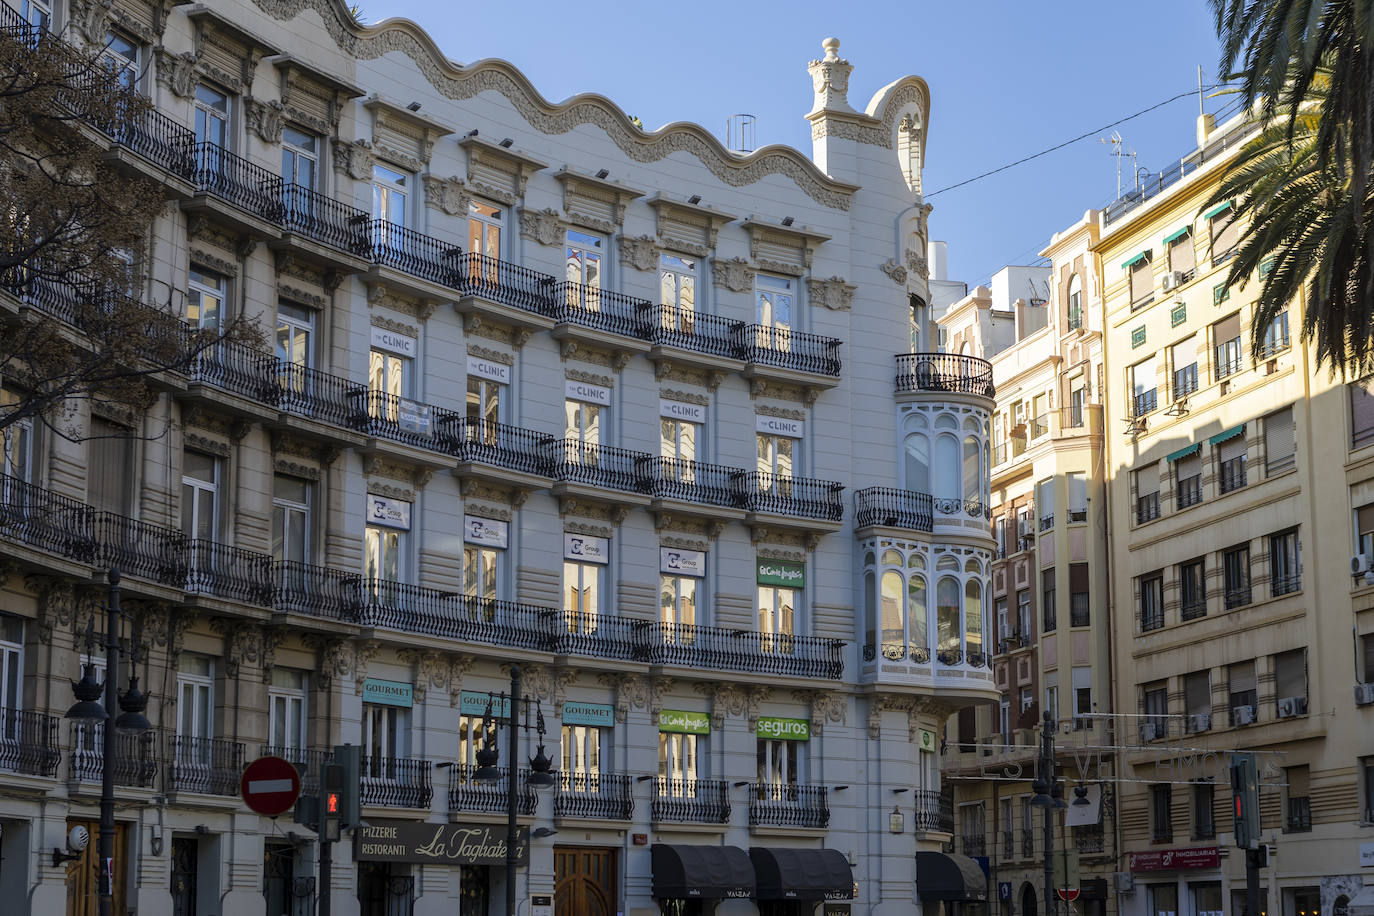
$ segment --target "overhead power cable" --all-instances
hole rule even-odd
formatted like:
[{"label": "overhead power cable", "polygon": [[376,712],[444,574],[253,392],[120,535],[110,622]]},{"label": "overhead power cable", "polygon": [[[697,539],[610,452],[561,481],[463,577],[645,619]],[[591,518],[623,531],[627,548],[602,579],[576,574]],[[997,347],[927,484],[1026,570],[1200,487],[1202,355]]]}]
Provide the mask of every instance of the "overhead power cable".
[{"label": "overhead power cable", "polygon": [[[928,199],[945,192],[967,185],[1015,167],[1099,134],[1181,99],[1197,95],[1199,89],[1193,88],[1103,126],[1089,131],[1033,154],[951,185],[939,189],[924,196]],[[1209,91],[1219,87],[1215,84],[1205,87],[1203,91]]]}]

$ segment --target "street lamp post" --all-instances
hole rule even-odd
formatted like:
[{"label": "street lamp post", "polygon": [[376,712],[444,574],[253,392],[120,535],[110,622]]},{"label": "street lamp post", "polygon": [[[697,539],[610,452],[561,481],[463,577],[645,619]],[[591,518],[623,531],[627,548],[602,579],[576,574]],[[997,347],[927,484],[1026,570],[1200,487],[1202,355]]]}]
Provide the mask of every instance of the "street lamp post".
[{"label": "street lamp post", "polygon": [[[145,732],[152,727],[144,714],[148,700],[137,688],[137,675],[131,671],[129,690],[120,698],[117,694],[119,657],[120,575],[117,568],[111,568],[108,573],[109,591],[106,609],[105,645],[106,653],[106,673],[103,687],[104,706],[96,702],[103,688],[94,681],[94,664],[88,661],[80,681],[72,684],[77,701],[67,712],[67,718],[86,723],[103,722],[101,757],[102,779],[97,852],[99,859],[98,903],[99,916],[113,916],[113,896],[115,829],[114,816],[114,764],[116,757],[115,730],[136,733]],[[116,720],[114,712],[117,706],[123,711]]]},{"label": "street lamp post", "polygon": [[1041,751],[1037,774],[1032,786],[1036,794],[1031,801],[1031,806],[1043,808],[1043,841],[1045,901],[1044,910],[1045,916],[1055,916],[1056,906],[1054,901],[1053,870],[1054,835],[1053,830],[1053,813],[1057,805],[1053,796],[1056,786],[1054,738],[1054,719],[1051,712],[1046,708],[1041,725]]}]

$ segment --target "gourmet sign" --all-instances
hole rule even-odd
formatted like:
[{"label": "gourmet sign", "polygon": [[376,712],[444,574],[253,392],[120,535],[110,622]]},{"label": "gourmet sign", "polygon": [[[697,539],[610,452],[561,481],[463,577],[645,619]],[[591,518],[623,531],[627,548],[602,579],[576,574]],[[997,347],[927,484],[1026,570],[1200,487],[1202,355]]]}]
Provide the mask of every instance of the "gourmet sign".
[{"label": "gourmet sign", "polygon": [[[506,826],[446,824],[375,820],[355,831],[355,861],[461,865],[498,865],[506,863]],[[529,859],[529,827],[519,827],[517,837],[518,864],[525,865]]]}]

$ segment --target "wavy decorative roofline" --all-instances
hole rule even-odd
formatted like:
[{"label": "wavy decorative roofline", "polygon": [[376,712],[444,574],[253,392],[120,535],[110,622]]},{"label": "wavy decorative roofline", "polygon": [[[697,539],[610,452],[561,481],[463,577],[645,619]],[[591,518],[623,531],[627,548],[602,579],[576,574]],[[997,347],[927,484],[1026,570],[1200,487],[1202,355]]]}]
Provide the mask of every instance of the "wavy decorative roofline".
[{"label": "wavy decorative roofline", "polygon": [[[545,134],[563,134],[585,123],[600,127],[627,156],[638,162],[655,162],[679,151],[691,153],[725,184],[741,188],[776,173],[791,179],[803,192],[824,206],[848,211],[857,186],[831,179],[802,153],[786,145],[769,145],[744,156],[731,153],[713,134],[698,124],[676,121],[649,133],[635,126],[621,108],[600,93],[582,93],[556,104],[545,99],[517,67],[501,59],[483,59],[466,66],[450,61],[425,31],[412,20],[397,18],[362,26],[352,19],[343,0],[253,0],[260,9],[277,20],[293,19],[306,9],[315,10],[340,49],[360,60],[372,60],[392,51],[407,55],[440,95],[455,100],[469,99],[486,90],[501,93],[534,128]],[[895,96],[920,97],[928,109],[928,90],[919,78],[907,77],[919,83],[918,92],[892,94],[885,101],[881,126],[867,130],[863,141],[891,148]]]}]

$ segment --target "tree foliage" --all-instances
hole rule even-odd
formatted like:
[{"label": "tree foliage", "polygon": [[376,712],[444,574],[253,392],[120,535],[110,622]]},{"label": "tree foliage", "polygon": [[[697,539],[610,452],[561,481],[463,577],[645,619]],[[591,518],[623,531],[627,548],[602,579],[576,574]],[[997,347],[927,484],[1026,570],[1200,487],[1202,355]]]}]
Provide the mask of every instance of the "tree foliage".
[{"label": "tree foliage", "polygon": [[167,204],[162,186],[121,167],[109,151],[118,126],[144,112],[149,102],[124,85],[96,53],[79,51],[52,36],[12,26],[0,29],[0,290],[0,374],[9,395],[0,407],[0,429],[30,417],[66,435],[75,435],[69,419],[82,400],[101,399],[134,414],[143,411],[156,397],[159,375],[189,367],[224,336],[240,336],[246,332],[237,325],[207,333],[188,331],[172,310],[177,300],[168,289],[156,307],[139,300],[144,286],[135,267],[144,258],[154,220]]},{"label": "tree foliage", "polygon": [[1250,223],[1226,282],[1242,286],[1256,267],[1272,259],[1273,270],[1264,277],[1259,299],[1255,349],[1269,318],[1285,308],[1301,288],[1308,293],[1302,334],[1316,346],[1318,362],[1336,372],[1364,374],[1374,367],[1374,170],[1374,0],[1210,0],[1222,45],[1221,68],[1239,79],[1241,94],[1267,127],[1232,165],[1218,200],[1235,197],[1238,217]]}]

